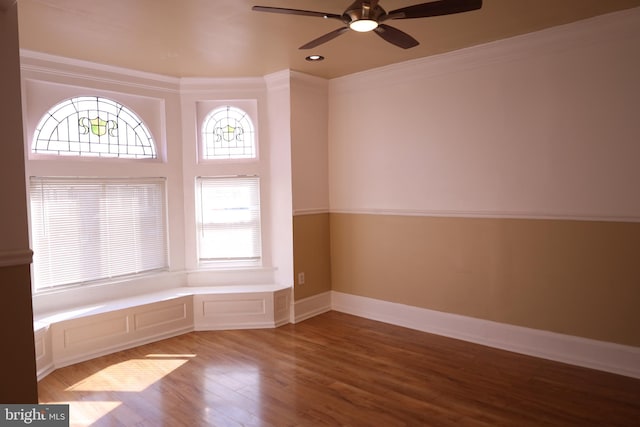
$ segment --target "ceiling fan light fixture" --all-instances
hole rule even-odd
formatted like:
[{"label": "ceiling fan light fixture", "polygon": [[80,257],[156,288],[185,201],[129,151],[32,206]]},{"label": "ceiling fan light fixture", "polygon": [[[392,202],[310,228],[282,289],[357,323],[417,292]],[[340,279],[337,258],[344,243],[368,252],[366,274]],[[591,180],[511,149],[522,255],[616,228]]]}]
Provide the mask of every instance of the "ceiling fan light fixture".
[{"label": "ceiling fan light fixture", "polygon": [[325,34],[299,47],[303,50],[311,49],[321,45],[351,30],[359,32],[374,32],[385,41],[403,49],[409,49],[421,44],[410,35],[401,30],[387,24],[388,20],[423,18],[454,14],[472,11],[482,8],[483,0],[429,0],[424,3],[415,4],[386,12],[384,8],[380,6],[378,0],[351,0],[353,1],[342,14],[276,7],[260,6],[253,6],[252,10],[264,12],[315,17],[340,21],[344,26]]},{"label": "ceiling fan light fixture", "polygon": [[368,32],[373,30],[378,27],[378,22],[374,20],[368,19],[360,19],[350,22],[349,27],[353,30],[359,32]]}]

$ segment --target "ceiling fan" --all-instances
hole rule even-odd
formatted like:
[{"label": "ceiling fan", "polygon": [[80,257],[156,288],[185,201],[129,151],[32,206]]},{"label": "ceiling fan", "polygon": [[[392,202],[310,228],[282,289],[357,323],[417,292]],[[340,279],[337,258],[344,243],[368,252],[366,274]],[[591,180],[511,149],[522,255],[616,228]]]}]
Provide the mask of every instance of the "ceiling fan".
[{"label": "ceiling fan", "polygon": [[447,15],[481,9],[483,0],[438,0],[406,7],[387,12],[378,4],[378,0],[355,0],[341,15],[331,13],[265,6],[253,6],[252,10],[256,11],[307,16],[338,20],[347,25],[328,33],[303,45],[299,49],[311,49],[329,41],[350,30],[361,32],[373,31],[383,39],[392,44],[405,49],[417,46],[419,42],[406,33],[383,22],[394,19],[408,19]]}]

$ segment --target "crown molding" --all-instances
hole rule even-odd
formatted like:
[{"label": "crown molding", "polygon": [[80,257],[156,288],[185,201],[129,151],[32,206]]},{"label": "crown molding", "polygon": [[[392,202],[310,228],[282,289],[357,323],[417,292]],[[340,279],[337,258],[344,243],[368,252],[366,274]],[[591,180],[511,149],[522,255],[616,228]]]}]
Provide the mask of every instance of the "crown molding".
[{"label": "crown molding", "polygon": [[70,78],[76,80],[80,79],[101,84],[105,83],[175,93],[179,91],[179,78],[103,64],[48,54],[24,49],[20,49],[21,71],[34,73],[57,77]]},{"label": "crown molding", "polygon": [[298,82],[308,87],[316,88],[321,90],[325,90],[328,86],[329,80],[324,78],[315,76],[308,74],[296,71],[290,71],[290,77],[292,82]]},{"label": "crown molding", "polygon": [[240,92],[245,92],[254,97],[256,92],[265,90],[265,82],[262,77],[230,78],[209,78],[205,77],[197,78],[191,77],[181,78],[152,73],[70,58],[22,49],[20,53],[21,59],[21,68],[25,79],[39,79],[30,74],[44,75],[51,77],[73,79],[75,84],[79,80],[101,84],[110,84],[149,90],[185,94],[201,94],[210,91],[218,93],[227,91],[233,93],[235,97]]},{"label": "crown molding", "polygon": [[482,67],[489,65],[556,53],[560,53],[580,47],[588,46],[631,37],[638,37],[637,29],[640,24],[640,7],[595,17],[534,32],[445,53],[389,65],[333,79],[330,82],[330,88],[342,94],[371,88],[382,82],[388,87],[397,84],[405,84],[413,79],[421,79]]},{"label": "crown molding", "polygon": [[292,71],[287,69],[265,75],[263,78],[266,83],[268,90],[272,91],[276,90],[280,90],[289,89],[291,84],[291,79]]},{"label": "crown molding", "polygon": [[195,93],[201,94],[208,91],[220,92],[231,91],[236,94],[239,92],[252,92],[264,90],[265,86],[264,78],[258,77],[224,78],[211,78],[201,77],[197,78],[189,77],[180,79],[180,92],[184,94]]}]

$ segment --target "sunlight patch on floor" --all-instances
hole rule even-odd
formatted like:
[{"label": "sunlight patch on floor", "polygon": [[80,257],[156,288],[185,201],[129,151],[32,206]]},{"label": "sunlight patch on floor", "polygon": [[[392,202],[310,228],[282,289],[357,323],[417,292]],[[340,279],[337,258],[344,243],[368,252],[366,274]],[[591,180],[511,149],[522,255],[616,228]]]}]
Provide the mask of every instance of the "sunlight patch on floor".
[{"label": "sunlight patch on floor", "polygon": [[69,402],[70,408],[70,425],[75,426],[90,426],[106,415],[120,406],[123,402],[99,401],[89,401],[85,402],[79,401]]},{"label": "sunlight patch on floor", "polygon": [[111,365],[85,378],[66,389],[66,391],[116,392],[141,392],[147,388],[189,361],[194,355],[182,355],[150,355],[143,359],[132,359],[119,363]]}]

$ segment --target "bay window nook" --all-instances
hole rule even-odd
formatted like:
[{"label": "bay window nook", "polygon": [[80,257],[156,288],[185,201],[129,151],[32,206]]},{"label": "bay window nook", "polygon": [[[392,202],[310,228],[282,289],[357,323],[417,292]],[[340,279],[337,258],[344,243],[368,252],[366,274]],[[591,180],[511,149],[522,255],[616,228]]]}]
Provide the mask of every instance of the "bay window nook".
[{"label": "bay window nook", "polygon": [[[25,133],[25,178],[28,190],[30,238],[33,251],[32,280],[37,369],[40,379],[53,369],[103,354],[190,331],[238,328],[271,328],[291,321],[293,270],[291,228],[291,170],[273,165],[273,158],[290,158],[290,147],[286,138],[272,145],[269,130],[286,117],[286,109],[272,108],[288,101],[281,89],[289,79],[288,74],[230,83],[222,93],[216,89],[218,82],[194,81],[127,74],[126,70],[106,78],[96,77],[83,64],[68,66],[64,74],[56,74],[62,65],[53,60],[31,68],[28,53],[23,59],[23,110]],[[238,97],[228,97],[234,90]]]}]

